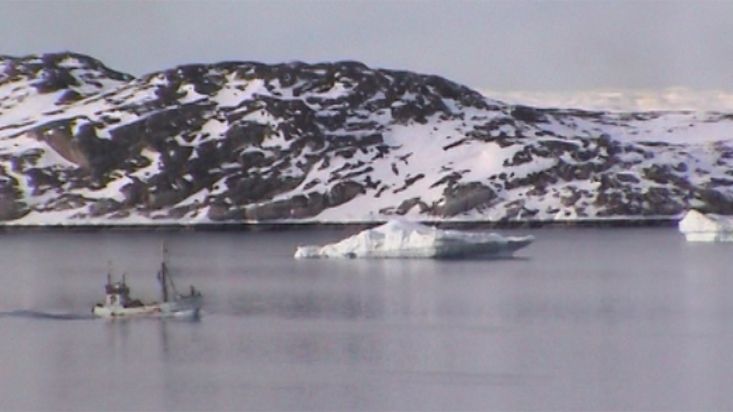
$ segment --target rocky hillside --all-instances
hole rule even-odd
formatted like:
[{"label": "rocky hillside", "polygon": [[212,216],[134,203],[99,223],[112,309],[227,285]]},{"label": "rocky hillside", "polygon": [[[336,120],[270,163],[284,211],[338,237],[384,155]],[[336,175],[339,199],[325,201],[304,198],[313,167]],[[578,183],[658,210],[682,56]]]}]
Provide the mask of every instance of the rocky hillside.
[{"label": "rocky hillside", "polygon": [[672,217],[689,208],[733,215],[733,115],[718,113],[668,112],[611,113],[505,105],[443,78],[400,71],[374,69],[357,62],[267,64],[242,62],[182,66],[137,78],[111,70],[89,56],[67,53],[20,57],[0,56],[0,219],[6,224],[83,224],[373,221],[399,216],[423,220],[555,220]]}]

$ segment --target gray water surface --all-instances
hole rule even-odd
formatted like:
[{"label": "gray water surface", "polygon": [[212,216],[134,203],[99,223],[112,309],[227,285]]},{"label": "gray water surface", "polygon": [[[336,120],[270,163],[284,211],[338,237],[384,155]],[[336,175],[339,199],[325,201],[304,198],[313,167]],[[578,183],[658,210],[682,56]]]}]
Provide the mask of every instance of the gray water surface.
[{"label": "gray water surface", "polygon": [[[535,234],[537,241],[510,260],[435,261],[431,260],[293,260],[295,245],[333,241],[355,233],[353,228],[243,232],[29,232],[0,234],[0,410],[490,410],[733,410],[733,282],[731,244],[687,244],[674,228],[550,229],[503,231],[510,234]],[[115,273],[126,272],[133,294],[145,300],[157,299],[155,275],[163,240],[167,241],[179,287],[194,284],[205,293],[204,314],[199,322],[152,319],[109,321],[90,318],[90,307],[101,298],[109,260]]]}]

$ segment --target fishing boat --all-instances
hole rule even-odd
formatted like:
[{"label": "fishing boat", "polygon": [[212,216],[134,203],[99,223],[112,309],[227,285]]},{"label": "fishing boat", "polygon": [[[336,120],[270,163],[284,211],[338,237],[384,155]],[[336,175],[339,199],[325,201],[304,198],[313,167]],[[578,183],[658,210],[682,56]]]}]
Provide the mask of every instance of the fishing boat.
[{"label": "fishing boat", "polygon": [[144,303],[138,299],[130,298],[130,289],[126,281],[126,277],[123,273],[121,281],[112,281],[111,270],[107,275],[107,282],[105,286],[105,299],[103,303],[98,303],[93,307],[92,311],[95,316],[106,318],[157,317],[184,317],[195,318],[199,316],[202,302],[202,294],[191,285],[188,294],[182,294],[178,292],[166,262],[167,258],[167,250],[164,245],[161,266],[156,276],[161,288],[161,302]]}]

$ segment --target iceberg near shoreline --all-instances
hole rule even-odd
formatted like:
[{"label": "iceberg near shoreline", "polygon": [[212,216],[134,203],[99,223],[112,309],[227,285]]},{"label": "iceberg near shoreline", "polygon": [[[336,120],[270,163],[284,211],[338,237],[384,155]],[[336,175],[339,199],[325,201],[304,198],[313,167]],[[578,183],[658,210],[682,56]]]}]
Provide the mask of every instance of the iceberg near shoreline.
[{"label": "iceberg near shoreline", "polygon": [[515,251],[528,245],[534,240],[534,236],[523,236],[505,237],[495,233],[481,232],[469,232],[454,230],[443,230],[420,224],[394,220],[381,225],[361,232],[338,242],[322,246],[314,245],[297,247],[294,258],[444,258],[483,257],[489,258],[510,257]]},{"label": "iceberg near shoreline", "polygon": [[704,214],[695,210],[690,210],[685,215],[678,223],[678,227],[680,232],[685,235],[687,241],[696,242],[733,242],[733,217],[714,214]]}]

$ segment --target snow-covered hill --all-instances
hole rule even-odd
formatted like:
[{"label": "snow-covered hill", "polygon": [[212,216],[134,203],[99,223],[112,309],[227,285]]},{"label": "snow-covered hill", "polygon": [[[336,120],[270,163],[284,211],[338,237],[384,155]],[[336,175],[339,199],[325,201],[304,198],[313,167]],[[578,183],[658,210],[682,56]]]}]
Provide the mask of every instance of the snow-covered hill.
[{"label": "snow-covered hill", "polygon": [[505,104],[443,78],[400,71],[374,69],[357,62],[265,64],[242,62],[182,66],[137,78],[114,71],[88,56],[65,53],[24,57],[0,57],[0,218],[7,224],[80,224],[375,221],[400,216],[421,220],[553,220],[672,217],[691,207],[717,213],[733,213],[733,115],[723,113],[667,112],[622,113],[538,108]]}]

